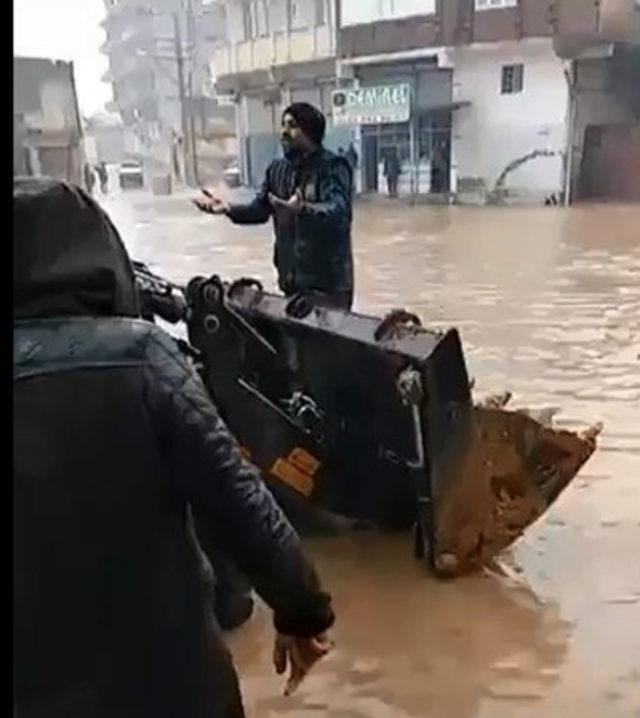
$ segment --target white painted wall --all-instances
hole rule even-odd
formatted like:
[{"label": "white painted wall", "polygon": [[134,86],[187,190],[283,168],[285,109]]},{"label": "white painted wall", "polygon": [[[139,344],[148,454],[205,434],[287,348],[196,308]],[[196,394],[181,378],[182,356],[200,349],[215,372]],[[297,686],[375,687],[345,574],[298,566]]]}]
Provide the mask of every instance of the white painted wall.
[{"label": "white painted wall", "polygon": [[376,21],[394,19],[435,13],[435,0],[343,0],[341,21],[343,26],[371,23]]},{"label": "white painted wall", "polygon": [[291,89],[291,102],[306,102],[320,108],[322,107],[322,97],[320,88],[309,88]]},{"label": "white painted wall", "polygon": [[[554,54],[551,41],[533,39],[524,41],[474,46],[452,50],[450,56],[454,67],[453,86],[454,101],[469,101],[472,105],[455,110],[453,117],[453,151],[456,161],[458,178],[474,178],[483,180],[487,189],[491,190],[503,169],[512,161],[534,150],[552,150],[558,153],[556,157],[535,159],[513,172],[507,180],[506,187],[516,192],[536,197],[562,191],[563,182],[563,154],[566,150],[568,99],[568,90],[562,63]],[[501,81],[502,65],[524,63],[524,86],[522,93],[501,95]]]},{"label": "white painted wall", "polygon": [[48,71],[36,79],[34,75],[33,81],[38,83],[37,91],[40,99],[39,107],[29,112],[24,113],[27,126],[44,130],[57,131],[67,129],[77,129],[77,108],[75,96],[66,65],[43,64],[43,68]]},{"label": "white painted wall", "polygon": [[259,135],[263,134],[270,135],[274,134],[279,123],[279,117],[276,118],[276,112],[273,106],[264,102],[262,98],[246,97],[246,107],[248,123],[248,135]]},{"label": "white painted wall", "polygon": [[[323,5],[325,24],[330,23],[332,4],[331,0],[251,0],[253,14],[259,13],[262,19],[266,13],[269,34],[286,33],[287,23],[287,2],[290,1],[290,18],[292,30],[315,27],[318,14],[317,5]],[[246,41],[245,34],[243,4],[237,0],[226,0],[227,18],[226,37],[227,41],[233,44]],[[415,2],[415,0],[393,0],[397,2]]]},{"label": "white painted wall", "polygon": [[76,108],[72,87],[69,82],[69,78],[62,75],[57,78],[50,77],[41,83],[41,102],[42,112],[39,117],[34,117],[34,127],[39,121],[40,126],[55,129],[70,128],[76,126]]},{"label": "white painted wall", "polygon": [[315,0],[291,0],[291,25],[292,29],[299,29],[311,27],[315,26]]},{"label": "white painted wall", "polygon": [[82,142],[85,158],[88,162],[92,164],[96,164],[99,160],[98,147],[97,142],[95,137],[85,135]]},{"label": "white painted wall", "polygon": [[282,33],[286,31],[287,23],[287,10],[285,0],[270,0],[268,3],[269,25],[270,31],[273,33]]},{"label": "white painted wall", "polygon": [[226,39],[229,43],[234,44],[245,41],[244,31],[243,10],[241,4],[235,0],[226,0]]}]

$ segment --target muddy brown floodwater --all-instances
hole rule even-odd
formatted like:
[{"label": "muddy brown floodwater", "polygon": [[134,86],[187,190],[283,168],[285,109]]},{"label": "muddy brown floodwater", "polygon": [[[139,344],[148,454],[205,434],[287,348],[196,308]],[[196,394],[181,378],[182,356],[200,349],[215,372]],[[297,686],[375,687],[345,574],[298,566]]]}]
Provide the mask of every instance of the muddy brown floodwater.
[{"label": "muddy brown floodwater", "polygon": [[[601,420],[605,426],[597,452],[551,510],[527,532],[507,558],[518,568],[512,580],[485,575],[438,583],[412,557],[410,537],[366,534],[309,540],[308,546],[335,601],[338,619],[335,631],[336,649],[290,700],[280,697],[282,682],[271,670],[272,632],[268,612],[261,608],[250,624],[230,638],[251,718],[507,718],[640,718],[640,206],[591,206],[572,209],[436,208],[361,203],[357,206],[354,238],[357,257],[357,309],[378,314],[403,306],[420,314],[425,325],[459,327],[478,396],[511,389],[513,407],[556,408],[555,426],[576,429]],[[160,200],[136,194],[112,197],[107,203],[133,254],[176,280],[216,272],[229,277],[255,275],[273,287],[270,228],[233,228],[225,220],[199,216],[180,198]]]}]

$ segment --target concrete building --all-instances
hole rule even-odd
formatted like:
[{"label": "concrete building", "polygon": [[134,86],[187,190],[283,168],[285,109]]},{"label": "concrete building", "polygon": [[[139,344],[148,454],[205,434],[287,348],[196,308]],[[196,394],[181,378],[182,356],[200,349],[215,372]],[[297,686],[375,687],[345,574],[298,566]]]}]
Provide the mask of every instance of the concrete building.
[{"label": "concrete building", "polygon": [[478,195],[481,199],[493,195],[496,200],[541,201],[552,196],[561,197],[564,185],[564,157],[567,140],[567,114],[569,93],[563,64],[555,54],[550,39],[530,37],[518,40],[458,47],[448,54],[454,69],[454,95],[469,103],[452,117],[452,147],[456,177],[455,186],[458,195]]},{"label": "concrete building", "polygon": [[557,54],[566,60],[570,90],[567,195],[576,200],[606,198],[640,201],[640,3],[629,0],[602,0],[598,3],[578,3],[561,0],[556,7],[555,26],[555,46]]},{"label": "concrete building", "polygon": [[88,161],[94,164],[101,162],[109,164],[120,163],[126,158],[124,129],[120,115],[103,112],[98,112],[86,119],[84,131],[85,154]]},{"label": "concrete building", "polygon": [[[382,191],[382,164],[385,153],[399,150],[403,166],[400,182],[400,194],[429,194],[481,201],[496,193],[527,200],[562,193],[568,89],[562,61],[555,55],[552,38],[553,29],[541,0],[448,0],[366,2],[343,3],[339,61],[341,76],[359,87],[405,83],[410,87],[411,109],[406,122],[362,125],[363,188],[370,191]],[[510,173],[507,169],[521,161]]]},{"label": "concrete building", "polygon": [[159,171],[170,166],[178,175],[194,173],[196,167],[184,167],[185,163],[193,162],[197,140],[207,134],[209,119],[228,118],[228,110],[217,111],[210,71],[210,60],[220,39],[225,34],[224,17],[217,5],[198,0],[104,0],[107,14],[103,24],[107,37],[102,49],[109,57],[109,70],[103,79],[112,84],[114,99],[108,109],[119,112],[124,123],[127,153],[139,157]]},{"label": "concrete building", "polygon": [[494,189],[510,162],[530,156],[530,160],[508,175],[511,192],[541,196],[562,193],[568,90],[563,63],[554,52],[551,23],[540,0],[380,0],[254,0],[250,2],[226,0],[227,45],[216,53],[217,92],[228,94],[235,101],[245,180],[257,185],[268,162],[277,152],[277,132],[282,108],[292,100],[304,99],[318,105],[329,117],[328,147],[336,148],[354,143],[360,159],[356,183],[363,192],[384,191],[383,162],[387,153],[397,153],[403,167],[399,189],[401,194],[478,195],[483,198]]},{"label": "concrete building", "polygon": [[[385,192],[384,157],[397,154],[403,167],[398,189],[402,195],[430,194],[462,201],[553,201],[602,193],[593,177],[623,174],[617,162],[604,160],[594,148],[603,136],[607,155],[620,154],[624,136],[628,144],[637,134],[638,59],[634,48],[639,41],[640,4],[632,0],[330,0],[218,0],[227,12],[227,44],[215,54],[218,90],[236,104],[245,180],[257,185],[268,162],[277,152],[277,133],[281,109],[291,100],[303,99],[316,103],[328,115],[331,128],[327,143],[334,148],[354,142],[359,156],[358,187],[365,192]],[[634,184],[629,176],[616,194],[626,195]]]},{"label": "concrete building", "polygon": [[261,181],[267,165],[279,151],[278,136],[281,112],[292,101],[308,101],[322,109],[328,117],[327,145],[332,148],[347,147],[351,137],[351,129],[334,126],[332,120],[332,93],[336,86],[336,8],[334,0],[218,0],[218,5],[224,7],[227,23],[226,44],[216,52],[214,59],[217,92],[235,103],[241,165],[245,182],[256,185]]},{"label": "concrete building", "polygon": [[16,57],[13,62],[13,175],[48,176],[81,184],[83,158],[82,145],[82,130],[78,107],[72,63],[45,59]]},{"label": "concrete building", "polygon": [[[338,52],[338,75],[354,88],[392,87],[404,84],[410,88],[411,107],[401,124],[386,116],[382,122],[360,122],[363,187],[369,191],[380,191],[384,152],[399,152],[403,163],[400,193],[454,194],[459,200],[535,201],[566,196],[598,196],[608,192],[626,197],[640,185],[629,168],[621,169],[623,143],[636,148],[640,62],[635,47],[640,41],[640,3],[627,0],[342,0]],[[595,149],[601,139],[608,147]]]}]

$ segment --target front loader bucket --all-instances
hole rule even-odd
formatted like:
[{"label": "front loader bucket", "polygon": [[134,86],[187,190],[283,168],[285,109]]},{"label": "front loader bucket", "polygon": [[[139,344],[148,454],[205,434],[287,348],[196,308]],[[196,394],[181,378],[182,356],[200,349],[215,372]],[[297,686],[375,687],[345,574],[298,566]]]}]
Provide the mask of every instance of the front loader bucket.
[{"label": "front loader bucket", "polygon": [[292,307],[286,298],[264,292],[257,282],[245,279],[230,286],[214,277],[193,280],[188,289],[190,342],[201,353],[202,375],[226,422],[239,439],[246,455],[258,466],[295,524],[295,502],[387,529],[414,530],[415,550],[441,575],[456,575],[480,567],[512,542],[547,509],[595,449],[595,434],[584,437],[546,428],[525,413],[508,412],[501,406],[474,406],[458,331],[436,332],[423,328],[416,316],[396,310],[382,320],[313,304]]},{"label": "front loader bucket", "polygon": [[526,413],[509,411],[497,406],[475,406],[473,412],[469,443],[443,484],[436,500],[435,544],[434,569],[441,575],[459,575],[479,568],[519,538],[527,528],[543,514],[572,480],[595,450],[598,427],[579,434],[545,427]]}]

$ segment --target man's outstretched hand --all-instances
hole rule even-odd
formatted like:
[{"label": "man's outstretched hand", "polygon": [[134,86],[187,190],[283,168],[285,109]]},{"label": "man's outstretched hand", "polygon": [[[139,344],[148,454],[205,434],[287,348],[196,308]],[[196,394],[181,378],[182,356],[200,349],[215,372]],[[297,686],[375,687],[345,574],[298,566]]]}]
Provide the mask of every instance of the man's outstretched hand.
[{"label": "man's outstretched hand", "polygon": [[292,212],[296,214],[302,210],[304,204],[301,190],[298,189],[287,201],[278,197],[272,193],[269,193],[268,198],[271,205],[275,210],[283,210]]},{"label": "man's outstretched hand", "polygon": [[290,665],[290,671],[284,691],[284,696],[290,696],[295,692],[311,669],[315,664],[332,650],[334,644],[325,633],[315,637],[301,638],[276,634],[273,658],[274,666],[278,675],[283,675]]},{"label": "man's outstretched hand", "polygon": [[228,213],[230,207],[227,202],[208,191],[203,189],[202,192],[202,196],[194,198],[192,201],[195,206],[202,212],[214,215],[222,215]]}]

